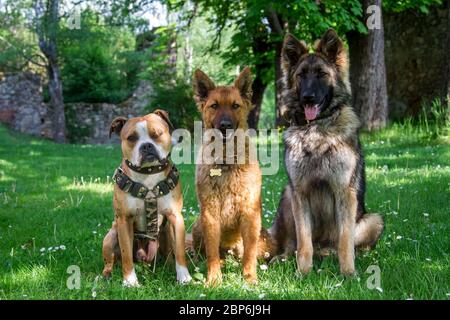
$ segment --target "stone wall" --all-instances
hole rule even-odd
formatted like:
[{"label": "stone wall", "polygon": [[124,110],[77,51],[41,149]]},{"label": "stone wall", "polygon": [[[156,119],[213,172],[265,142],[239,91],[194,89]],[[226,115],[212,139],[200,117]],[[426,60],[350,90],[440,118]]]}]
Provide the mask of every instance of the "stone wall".
[{"label": "stone wall", "polygon": [[52,133],[50,129],[51,125],[47,115],[47,106],[43,103],[41,77],[38,75],[27,72],[15,74],[0,74],[0,122],[8,125],[14,130],[38,136],[52,138]]},{"label": "stone wall", "polygon": [[97,144],[101,144],[113,142],[117,142],[118,138],[114,136],[110,140],[109,135],[109,127],[113,119],[118,116],[133,117],[141,115],[145,112],[145,108],[149,103],[149,95],[152,89],[148,83],[142,81],[129,99],[119,104],[99,103],[69,103],[65,105],[66,113],[66,121],[68,132],[68,137],[70,142]]},{"label": "stone wall", "polygon": [[[25,72],[14,74],[0,74],[0,122],[6,124],[14,130],[32,135],[51,139],[53,137],[51,119],[51,108],[43,101],[41,76]],[[110,140],[108,134],[109,126],[113,118],[117,116],[133,117],[143,114],[145,108],[149,103],[149,95],[152,89],[147,82],[141,81],[136,89],[129,99],[119,104],[97,103],[65,103],[66,123],[69,141],[77,143],[86,143],[101,144],[119,140],[115,137]]]},{"label": "stone wall", "polygon": [[387,85],[391,118],[400,118],[405,114],[416,115],[421,109],[422,102],[428,102],[437,97],[446,98],[449,92],[449,59],[450,55],[449,38],[449,8],[448,1],[444,1],[443,6],[431,8],[429,14],[424,14],[413,11],[407,11],[400,13],[384,13],[385,43],[385,54],[387,74]]}]

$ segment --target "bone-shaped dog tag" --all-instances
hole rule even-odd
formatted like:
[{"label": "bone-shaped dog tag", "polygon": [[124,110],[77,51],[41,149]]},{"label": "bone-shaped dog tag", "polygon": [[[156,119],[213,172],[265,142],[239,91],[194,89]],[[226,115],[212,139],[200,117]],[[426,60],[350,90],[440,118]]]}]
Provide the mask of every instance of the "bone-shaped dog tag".
[{"label": "bone-shaped dog tag", "polygon": [[211,168],[210,171],[210,175],[211,177],[218,176],[220,177],[222,173],[222,170],[219,168],[215,169]]}]

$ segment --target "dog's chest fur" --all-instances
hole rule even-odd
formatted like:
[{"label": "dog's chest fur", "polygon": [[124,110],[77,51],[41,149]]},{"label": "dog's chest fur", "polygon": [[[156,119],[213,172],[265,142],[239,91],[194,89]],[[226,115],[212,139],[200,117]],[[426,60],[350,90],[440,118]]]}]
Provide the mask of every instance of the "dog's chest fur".
[{"label": "dog's chest fur", "polygon": [[234,225],[240,221],[239,216],[243,212],[242,208],[249,207],[260,201],[261,178],[259,164],[232,165],[221,168],[221,176],[210,176],[210,170],[218,168],[214,165],[204,165],[197,165],[196,180],[198,197],[201,205],[207,205],[211,203],[216,203],[219,207],[220,216],[218,217],[224,227],[234,228]]},{"label": "dog's chest fur", "polygon": [[303,189],[311,188],[315,185],[326,182],[333,188],[345,186],[349,184],[357,163],[356,154],[353,147],[345,141],[338,135],[326,133],[317,126],[312,126],[305,129],[297,127],[292,127],[287,130],[284,136],[284,140],[286,147],[286,164],[289,175],[295,184]]}]

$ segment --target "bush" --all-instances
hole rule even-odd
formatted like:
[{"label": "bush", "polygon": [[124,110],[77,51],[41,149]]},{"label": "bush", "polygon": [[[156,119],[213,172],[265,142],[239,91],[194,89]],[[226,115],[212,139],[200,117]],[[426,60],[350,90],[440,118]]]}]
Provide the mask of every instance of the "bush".
[{"label": "bush", "polygon": [[449,138],[450,122],[450,111],[446,104],[446,101],[442,101],[440,98],[436,98],[429,104],[423,103],[421,111],[417,118],[408,117],[401,121],[400,126],[408,132],[408,134],[418,134],[427,140],[431,140],[443,138],[448,139]]},{"label": "bush", "polygon": [[87,10],[82,13],[81,29],[62,29],[59,35],[59,46],[61,62],[61,75],[65,102],[102,102],[117,103],[123,101],[130,95],[136,84],[138,68],[141,63],[141,53],[134,52],[135,42],[133,34],[124,28],[103,25],[95,12]]}]

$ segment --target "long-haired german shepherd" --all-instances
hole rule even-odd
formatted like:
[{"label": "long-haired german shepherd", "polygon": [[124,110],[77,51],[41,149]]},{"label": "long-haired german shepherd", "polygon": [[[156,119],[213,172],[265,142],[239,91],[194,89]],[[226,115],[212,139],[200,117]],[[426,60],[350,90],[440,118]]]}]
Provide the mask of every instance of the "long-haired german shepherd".
[{"label": "long-haired german shepherd", "polygon": [[364,203],[365,185],[364,160],[360,145],[358,133],[360,122],[351,105],[351,93],[348,78],[348,64],[347,55],[343,43],[334,30],[329,29],[315,47],[315,53],[309,53],[307,45],[289,34],[285,36],[282,52],[282,67],[284,78],[283,97],[285,112],[291,124],[284,134],[285,154],[285,162],[289,178],[289,183],[283,194],[275,222],[270,231],[278,244],[278,252],[285,255],[297,250],[297,260],[298,270],[302,273],[307,273],[312,269],[313,249],[336,248],[342,274],[351,274],[355,273],[354,260],[355,248],[369,248],[375,245],[383,230],[383,220],[379,214],[366,214]]}]

